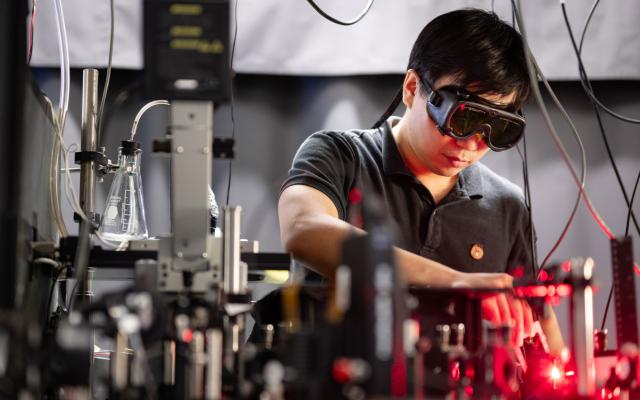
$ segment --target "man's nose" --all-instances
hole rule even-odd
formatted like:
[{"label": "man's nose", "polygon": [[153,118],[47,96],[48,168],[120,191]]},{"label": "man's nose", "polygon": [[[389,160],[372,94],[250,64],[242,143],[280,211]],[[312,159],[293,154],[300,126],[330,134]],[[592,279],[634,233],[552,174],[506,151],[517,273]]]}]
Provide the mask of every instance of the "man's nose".
[{"label": "man's nose", "polygon": [[484,137],[483,132],[479,132],[468,138],[456,140],[456,144],[460,147],[466,150],[471,151],[475,151],[479,149],[483,145]]}]

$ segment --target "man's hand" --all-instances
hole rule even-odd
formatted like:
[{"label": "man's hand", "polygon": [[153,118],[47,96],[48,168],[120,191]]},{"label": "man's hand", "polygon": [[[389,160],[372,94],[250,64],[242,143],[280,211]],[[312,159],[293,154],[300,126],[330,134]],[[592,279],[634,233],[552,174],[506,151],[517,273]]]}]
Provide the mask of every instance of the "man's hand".
[{"label": "man's hand", "polygon": [[508,325],[512,326],[512,343],[518,347],[522,346],[524,338],[533,336],[533,317],[532,312],[527,302],[523,300],[514,298],[509,294],[499,293],[482,299],[482,317],[495,325]]},{"label": "man's hand", "polygon": [[[527,302],[519,299],[514,298],[511,294],[505,293],[499,293],[488,296],[482,300],[482,317],[495,325],[501,325],[505,324],[513,326],[512,336],[513,344],[519,347],[523,344],[524,338],[533,336],[533,314]],[[513,279],[510,275],[502,273],[468,273],[463,275],[452,286],[475,289],[504,289],[512,287]]]}]

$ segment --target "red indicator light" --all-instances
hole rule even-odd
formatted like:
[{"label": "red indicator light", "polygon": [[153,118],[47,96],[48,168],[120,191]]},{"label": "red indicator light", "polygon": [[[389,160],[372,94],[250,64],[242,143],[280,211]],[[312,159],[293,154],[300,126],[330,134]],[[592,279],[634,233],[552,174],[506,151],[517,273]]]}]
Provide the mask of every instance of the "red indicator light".
[{"label": "red indicator light", "polygon": [[458,382],[460,379],[461,375],[460,370],[460,366],[459,362],[455,362],[451,364],[450,369],[450,375],[451,377],[454,382]]},{"label": "red indicator light", "polygon": [[188,343],[190,343],[191,342],[193,338],[193,334],[192,330],[188,329],[185,329],[182,333],[182,338],[183,342]]},{"label": "red indicator light", "polygon": [[547,281],[548,277],[549,278],[548,274],[546,270],[541,270],[538,276],[539,280],[543,281]]},{"label": "red indicator light", "polygon": [[335,381],[339,383],[348,383],[351,379],[351,373],[350,362],[345,359],[339,359],[333,362],[332,374]]},{"label": "red indicator light", "polygon": [[349,193],[348,197],[351,204],[360,204],[363,196],[361,191],[359,189],[355,188],[349,192]]},{"label": "red indicator light", "polygon": [[517,266],[513,271],[512,276],[515,278],[520,278],[524,276],[524,267],[520,266]]}]

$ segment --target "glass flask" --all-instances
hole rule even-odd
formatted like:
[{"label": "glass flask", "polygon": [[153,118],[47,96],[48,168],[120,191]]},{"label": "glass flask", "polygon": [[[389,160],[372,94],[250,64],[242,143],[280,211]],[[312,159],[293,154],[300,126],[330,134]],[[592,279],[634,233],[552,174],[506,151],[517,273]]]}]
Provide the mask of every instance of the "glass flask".
[{"label": "glass flask", "polygon": [[122,141],[122,145],[119,149],[118,160],[118,168],[113,179],[106,202],[99,231],[105,240],[120,242],[149,238],[145,215],[140,169],[141,163],[141,151],[137,142],[129,141]]}]

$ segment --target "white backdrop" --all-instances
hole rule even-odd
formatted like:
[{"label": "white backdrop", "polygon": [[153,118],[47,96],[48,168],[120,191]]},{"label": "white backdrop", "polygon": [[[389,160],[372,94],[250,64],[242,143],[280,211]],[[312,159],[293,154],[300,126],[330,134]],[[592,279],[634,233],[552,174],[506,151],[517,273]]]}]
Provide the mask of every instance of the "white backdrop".
[{"label": "white backdrop", "polygon": [[[375,0],[369,14],[358,24],[347,27],[336,25],[322,18],[304,0],[232,0],[232,10],[238,1],[238,34],[234,68],[237,72],[296,75],[340,75],[398,73],[404,71],[411,45],[424,24],[435,16],[450,10],[463,7],[492,8],[507,21],[511,21],[510,0]],[[584,49],[584,59],[591,77],[599,79],[640,79],[640,25],[636,22],[640,16],[640,0],[603,0],[600,4],[590,25]],[[523,11],[532,48],[545,74],[551,79],[577,79],[576,61],[562,17],[558,0],[524,0]],[[109,32],[109,0],[63,0],[69,38],[70,58],[73,67],[105,67],[107,60]],[[114,64],[117,68],[139,69],[143,67],[142,46],[142,0],[116,0],[116,34]],[[37,2],[36,27],[32,66],[59,66],[53,6],[51,0],[41,0]],[[351,19],[361,11],[368,0],[316,0],[319,5],[332,15],[344,20]],[[567,0],[567,6],[575,34],[578,38],[593,0]]]}]

